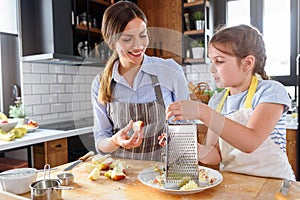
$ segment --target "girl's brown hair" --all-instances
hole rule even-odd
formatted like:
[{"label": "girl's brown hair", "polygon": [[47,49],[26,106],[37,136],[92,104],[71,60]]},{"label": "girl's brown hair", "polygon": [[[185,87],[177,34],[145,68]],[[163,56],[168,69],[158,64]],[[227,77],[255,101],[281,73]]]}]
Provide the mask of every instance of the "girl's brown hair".
[{"label": "girl's brown hair", "polygon": [[[115,42],[117,41],[127,25],[130,21],[137,17],[143,20],[147,25],[147,19],[145,15],[138,6],[131,2],[125,1],[120,1],[108,7],[104,13],[102,22],[102,26],[101,30],[104,41],[109,47],[110,49],[114,49]],[[99,90],[98,99],[102,104],[105,104],[112,101],[112,92],[110,86],[112,75],[112,71],[114,62],[119,58],[117,53],[115,49],[112,55],[107,62],[104,70],[100,78],[100,86]]]},{"label": "girl's brown hair", "polygon": [[253,55],[255,57],[255,61],[253,74],[259,74],[263,80],[268,80],[269,78],[265,71],[265,65],[267,57],[266,54],[265,45],[262,34],[255,28],[250,26],[244,25],[240,25],[221,29],[215,33],[211,40],[210,39],[210,44],[215,48],[224,53],[228,55],[237,57],[240,61],[244,58],[249,55]]}]

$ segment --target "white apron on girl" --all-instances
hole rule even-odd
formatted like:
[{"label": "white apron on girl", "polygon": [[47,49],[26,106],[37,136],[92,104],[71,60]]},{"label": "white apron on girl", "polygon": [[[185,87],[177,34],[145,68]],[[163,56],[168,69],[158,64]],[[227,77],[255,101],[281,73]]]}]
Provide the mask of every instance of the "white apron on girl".
[{"label": "white apron on girl", "polygon": [[[233,172],[265,177],[270,177],[286,179],[291,180],[296,180],[292,169],[287,157],[286,153],[283,152],[278,145],[277,145],[268,137],[256,150],[251,153],[245,153],[239,150],[228,143],[221,138],[219,138],[219,143],[221,154],[222,161],[220,165],[220,170]],[[255,75],[252,80],[251,85],[249,89],[245,103],[244,108],[226,116],[230,119],[235,121],[241,124],[246,125],[251,116],[253,112],[252,104],[252,100],[257,87],[258,81]],[[229,91],[225,93],[225,94],[218,106],[217,110],[219,113],[223,106]]]}]

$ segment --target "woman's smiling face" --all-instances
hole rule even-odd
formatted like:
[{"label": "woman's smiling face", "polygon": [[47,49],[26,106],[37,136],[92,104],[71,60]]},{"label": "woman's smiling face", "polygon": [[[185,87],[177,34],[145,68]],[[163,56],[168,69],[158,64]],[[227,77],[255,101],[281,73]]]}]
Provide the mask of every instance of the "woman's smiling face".
[{"label": "woman's smiling face", "polygon": [[119,56],[121,65],[124,67],[128,68],[135,67],[141,65],[143,58],[143,56],[149,43],[149,40],[147,30],[147,26],[145,22],[141,19],[139,18],[135,18],[129,22],[115,44],[115,49],[117,52]]}]

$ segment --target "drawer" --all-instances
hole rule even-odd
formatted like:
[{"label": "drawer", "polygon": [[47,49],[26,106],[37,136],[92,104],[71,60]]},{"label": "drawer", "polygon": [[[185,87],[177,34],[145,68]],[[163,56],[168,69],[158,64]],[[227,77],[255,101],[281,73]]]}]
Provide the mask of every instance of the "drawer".
[{"label": "drawer", "polygon": [[68,145],[67,138],[62,138],[64,139],[60,139],[46,142],[35,145],[33,147],[34,167],[39,169],[43,168],[45,164],[50,164],[52,168],[53,167],[64,164],[68,162]]},{"label": "drawer", "polygon": [[47,153],[49,154],[53,153],[57,153],[58,151],[62,151],[67,152],[68,150],[68,146],[67,139],[63,138],[65,139],[52,140],[54,141],[44,142],[46,143]]}]

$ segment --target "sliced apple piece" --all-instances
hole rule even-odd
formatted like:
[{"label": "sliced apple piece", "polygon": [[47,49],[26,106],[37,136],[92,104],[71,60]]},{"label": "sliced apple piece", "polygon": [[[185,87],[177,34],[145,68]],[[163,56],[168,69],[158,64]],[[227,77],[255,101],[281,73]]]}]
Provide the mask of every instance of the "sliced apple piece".
[{"label": "sliced apple piece", "polygon": [[118,170],[124,172],[122,173],[126,173],[126,162],[118,160],[117,161],[114,168],[117,168]]},{"label": "sliced apple piece", "polygon": [[140,131],[144,126],[144,122],[142,121],[137,121],[133,123],[133,129],[132,127],[133,131]]},{"label": "sliced apple piece", "polygon": [[105,172],[104,175],[105,177],[110,178],[111,178],[112,170],[109,170]]},{"label": "sliced apple piece", "polygon": [[111,179],[112,179],[116,181],[123,179],[126,177],[125,173],[117,167],[115,167],[111,172]]},{"label": "sliced apple piece", "polygon": [[114,160],[110,157],[106,158],[99,166],[100,166],[100,170],[104,170],[109,169],[110,165],[112,164]]},{"label": "sliced apple piece", "polygon": [[85,172],[90,173],[91,173],[94,168],[99,168],[99,165],[97,165],[90,163],[85,163]]},{"label": "sliced apple piece", "polygon": [[110,154],[100,155],[102,154],[98,154],[94,156],[93,155],[92,162],[93,164],[98,165],[99,165],[109,157],[111,157],[111,155]]},{"label": "sliced apple piece", "polygon": [[100,168],[99,167],[95,167],[88,176],[87,178],[90,180],[95,181],[100,177]]}]

